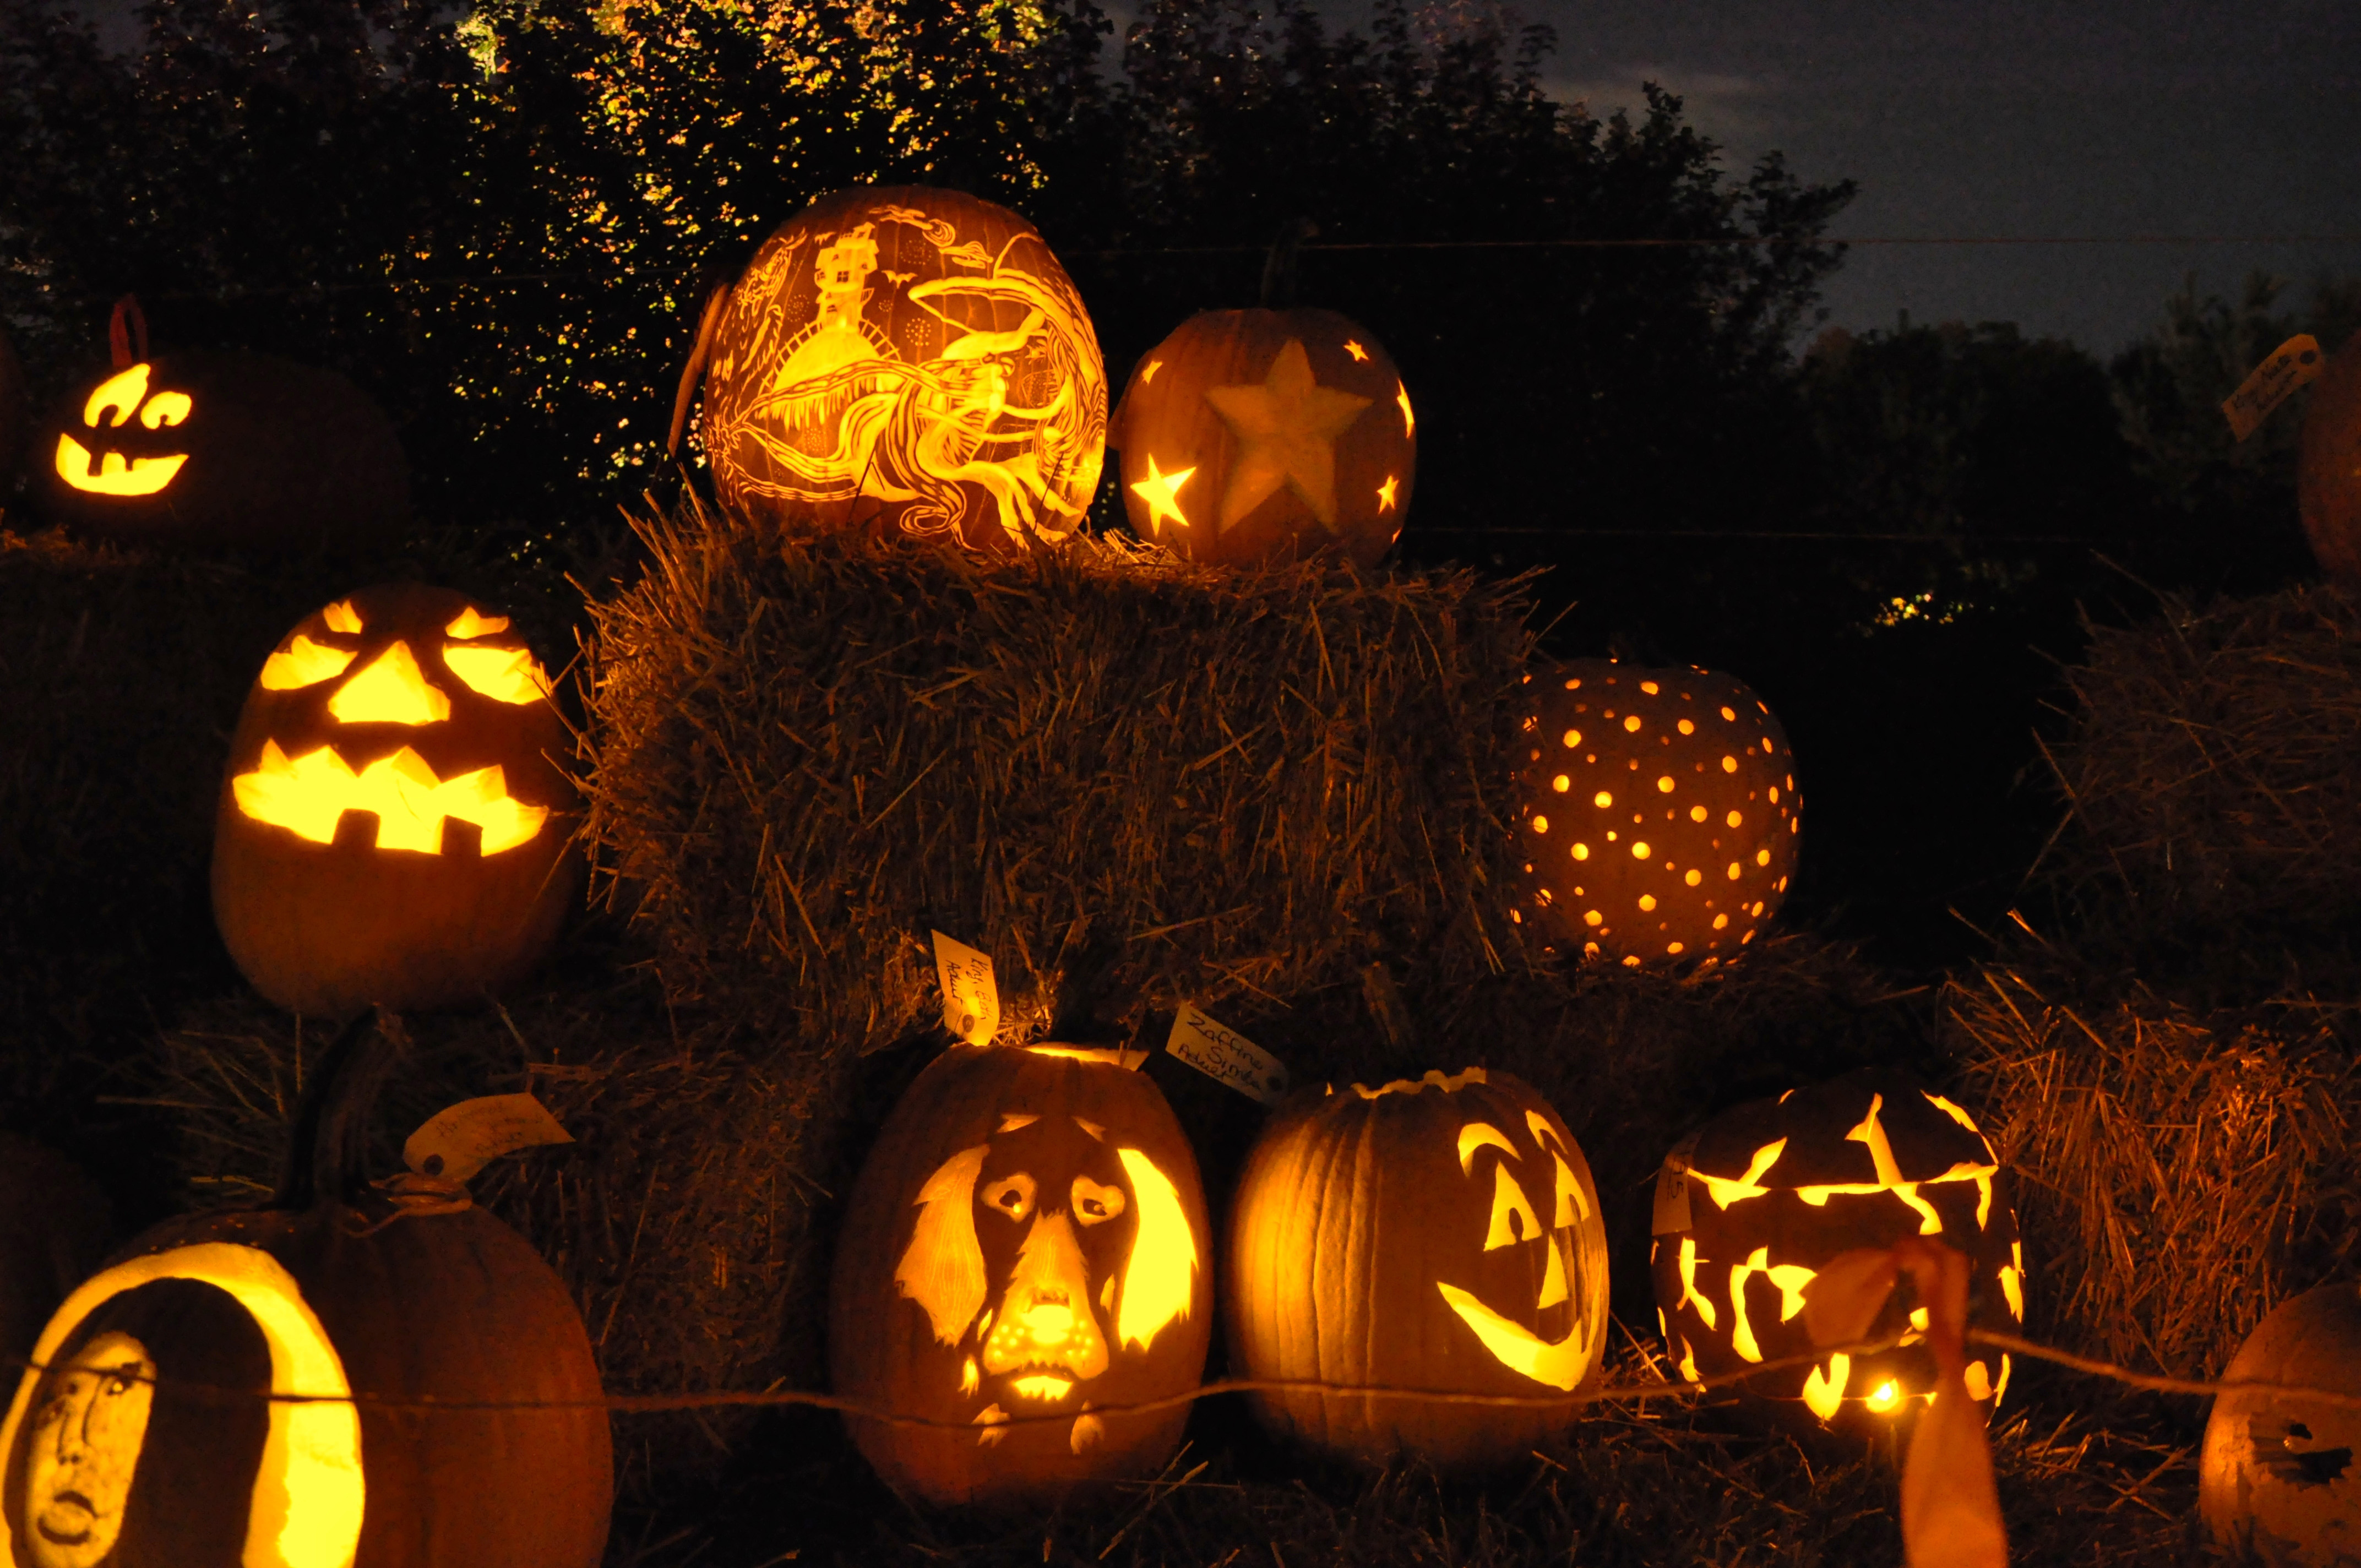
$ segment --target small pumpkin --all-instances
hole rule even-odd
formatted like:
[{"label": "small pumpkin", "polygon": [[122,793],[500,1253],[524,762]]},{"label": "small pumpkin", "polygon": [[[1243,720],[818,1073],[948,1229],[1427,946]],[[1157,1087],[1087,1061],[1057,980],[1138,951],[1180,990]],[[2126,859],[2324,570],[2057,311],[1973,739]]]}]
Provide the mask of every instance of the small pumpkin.
[{"label": "small pumpkin", "polygon": [[247,1568],[345,1568],[357,1562],[399,1568],[593,1568],[602,1553],[611,1504],[611,1439],[589,1341],[566,1288],[523,1239],[470,1203],[459,1184],[410,1176],[374,1185],[362,1179],[368,1114],[394,1046],[365,1024],[347,1031],[324,1061],[298,1124],[286,1181],[269,1207],[171,1221],[148,1233],[71,1295],[48,1323],[0,1431],[0,1560],[14,1568],[97,1568],[97,1564],[244,1564]]},{"label": "small pumpkin", "polygon": [[2331,356],[2325,368],[2312,383],[2299,448],[2298,488],[2300,515],[2309,541],[2327,576],[2352,589],[2361,590],[2361,337]]},{"label": "small pumpkin", "polygon": [[[1692,1382],[1815,1352],[1802,1312],[1807,1283],[1841,1253],[1918,1235],[1938,1240],[1969,1257],[1976,1319],[2015,1332],[2023,1321],[2025,1276],[2022,1246],[1999,1159],[1967,1112],[1901,1071],[1868,1068],[1823,1084],[1737,1107],[1715,1118],[1668,1155],[1657,1179],[1652,1253],[1653,1284],[1669,1360]],[[1743,1383],[1746,1395],[1802,1423],[1873,1431],[1916,1415],[1933,1397],[1936,1366],[1923,1341],[1927,1318],[1897,1295],[1870,1338],[1900,1338],[1896,1349],[1874,1355],[1828,1354],[1817,1365],[1766,1373]],[[2010,1358],[1979,1352],[1965,1371],[1968,1393],[1988,1411],[1996,1409],[2010,1376]]]},{"label": "small pumpkin", "polygon": [[1416,420],[1405,385],[1381,342],[1365,328],[1326,309],[1259,309],[1204,312],[1185,322],[1139,362],[1124,394],[1116,421],[1125,504],[1132,531],[1198,561],[1242,565],[1335,552],[1372,567],[1393,544],[1406,520],[1416,478]]},{"label": "small pumpkin", "polygon": [[336,600],[300,623],[268,658],[241,713],[217,809],[211,886],[218,927],[231,955],[258,992],[297,1013],[346,1018],[372,1004],[414,1010],[477,1003],[526,975],[552,946],[581,875],[569,834],[578,795],[556,760],[571,744],[544,670],[508,619],[455,590],[412,584],[376,586]]},{"label": "small pumpkin", "polygon": [[1549,952],[1614,959],[1629,966],[1728,959],[1775,918],[1796,862],[1802,802],[1784,731],[1765,703],[1736,677],[1697,668],[1649,668],[1604,660],[1581,660],[1528,674],[1514,790],[1520,869],[1510,916]]},{"label": "small pumpkin", "polygon": [[730,509],[775,520],[948,540],[975,552],[997,552],[1064,538],[1082,519],[1099,482],[1107,425],[1104,364],[1080,294],[1038,231],[1016,214],[971,195],[919,187],[854,187],[821,198],[774,233],[727,291],[708,303],[708,323],[682,384],[680,412],[699,373],[706,382],[702,437],[720,499]]},{"label": "small pumpkin", "polygon": [[1460,1405],[1381,1396],[1294,1392],[1252,1395],[1258,1416],[1276,1431],[1379,1464],[1406,1450],[1454,1467],[1504,1462],[1566,1431],[1579,1408],[1576,1396],[1598,1371],[1608,1321],[1608,1259],[1597,1190],[1582,1153],[1554,1108],[1511,1074],[1474,1068],[1300,1097],[1283,1107],[1249,1156],[1234,1206],[1224,1295],[1233,1362],[1246,1377],[1543,1398],[1563,1393],[1565,1401],[1525,1408]]},{"label": "small pumpkin", "polygon": [[[2297,1396],[2242,1389],[2217,1396],[2206,1427],[2199,1466],[2199,1512],[2216,1545],[2237,1559],[2285,1568],[2322,1568],[2361,1561],[2361,1478],[2353,1463],[2361,1446],[2361,1411]],[[2317,1288],[2279,1304],[2250,1333],[2223,1375],[2224,1380],[2290,1384],[2361,1395],[2361,1288],[2348,1281]]]},{"label": "small pumpkin", "polygon": [[1212,1239],[1194,1155],[1159,1090],[1138,1068],[1146,1053],[1049,1044],[1027,1047],[954,1047],[923,1070],[891,1113],[854,1186],[831,1279],[829,1364],[836,1393],[945,1426],[903,1426],[855,1416],[847,1420],[858,1448],[895,1490],[939,1503],[1014,1503],[1053,1495],[1081,1481],[1155,1474],[1179,1443],[1188,1407],[1132,1415],[1098,1409],[1180,1395],[1201,1384],[1212,1322]]}]

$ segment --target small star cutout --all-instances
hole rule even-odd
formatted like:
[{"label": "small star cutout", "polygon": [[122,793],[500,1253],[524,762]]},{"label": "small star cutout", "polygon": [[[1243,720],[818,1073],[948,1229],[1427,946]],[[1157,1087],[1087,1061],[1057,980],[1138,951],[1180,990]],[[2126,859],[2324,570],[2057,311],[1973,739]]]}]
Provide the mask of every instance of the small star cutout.
[{"label": "small star cutout", "polygon": [[1228,427],[1237,444],[1219,514],[1219,528],[1226,531],[1284,485],[1303,501],[1324,528],[1335,529],[1334,444],[1372,400],[1316,384],[1302,342],[1290,338],[1278,354],[1262,383],[1213,387],[1203,395]]},{"label": "small star cutout", "polygon": [[1397,502],[1398,480],[1394,476],[1389,476],[1378,488],[1378,512],[1395,509]]},{"label": "small star cutout", "polygon": [[1366,363],[1369,356],[1365,348],[1356,341],[1348,340],[1343,345],[1345,350],[1356,362]]},{"label": "small star cutout", "polygon": [[1143,367],[1139,373],[1140,384],[1146,385],[1151,382],[1156,373],[1161,367],[1161,360],[1151,360]]},{"label": "small star cutout", "polygon": [[1155,458],[1151,454],[1148,459],[1148,477],[1128,487],[1145,500],[1149,508],[1151,531],[1160,537],[1165,518],[1186,525],[1188,521],[1177,502],[1177,491],[1195,472],[1194,466],[1169,474],[1159,473]]}]

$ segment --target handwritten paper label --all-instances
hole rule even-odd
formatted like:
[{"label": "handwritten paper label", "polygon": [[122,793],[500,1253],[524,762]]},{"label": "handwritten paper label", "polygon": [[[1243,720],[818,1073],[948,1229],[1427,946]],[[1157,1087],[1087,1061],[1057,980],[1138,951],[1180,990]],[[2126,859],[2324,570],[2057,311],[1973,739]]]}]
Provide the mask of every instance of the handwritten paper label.
[{"label": "handwritten paper label", "polygon": [[1694,1133],[1678,1144],[1665,1157],[1655,1186],[1651,1234],[1660,1235],[1688,1233],[1692,1224],[1688,1179],[1689,1163],[1699,1137]]},{"label": "handwritten paper label", "polygon": [[1279,1059],[1191,1004],[1184,1003],[1179,1008],[1166,1048],[1170,1055],[1221,1082],[1267,1104],[1277,1104],[1285,1095],[1289,1081],[1288,1070]]},{"label": "handwritten paper label", "polygon": [[944,1026],[956,1038],[972,1045],[989,1045],[999,1028],[1001,1011],[991,957],[937,930],[931,933],[942,1000]]},{"label": "handwritten paper label", "polygon": [[470,1099],[443,1110],[417,1129],[403,1145],[403,1159],[413,1172],[465,1183],[494,1158],[531,1146],[572,1143],[574,1139],[533,1094],[526,1092]]},{"label": "handwritten paper label", "polygon": [[2288,396],[2323,372],[2326,359],[2312,334],[2298,334],[2283,344],[2257,367],[2222,406],[2237,441],[2245,441]]}]

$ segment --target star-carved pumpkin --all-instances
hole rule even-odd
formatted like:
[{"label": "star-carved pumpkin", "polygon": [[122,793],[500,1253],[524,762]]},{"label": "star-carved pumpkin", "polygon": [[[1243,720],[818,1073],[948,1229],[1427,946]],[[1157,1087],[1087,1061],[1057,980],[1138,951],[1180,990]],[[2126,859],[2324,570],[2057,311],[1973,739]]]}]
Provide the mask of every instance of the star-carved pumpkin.
[{"label": "star-carved pumpkin", "polygon": [[305,619],[269,657],[241,714],[218,806],[213,867],[215,918],[232,957],[261,994],[296,1013],[344,1018],[375,1003],[403,1010],[475,1004],[523,977],[553,944],[580,876],[569,837],[578,796],[556,760],[571,744],[541,664],[502,616],[453,589],[390,584],[351,594]]},{"label": "star-carved pumpkin", "polygon": [[258,354],[191,350],[121,363],[77,388],[38,437],[45,444],[36,497],[45,516],[79,532],[129,544],[247,549],[305,549],[362,545],[390,536],[408,521],[408,467],[391,425],[375,403],[344,377]]},{"label": "star-carved pumpkin", "polygon": [[2326,368],[2312,385],[2299,449],[2298,496],[2301,519],[2312,549],[2327,576],[2351,589],[2361,590],[2361,337],[2356,337],[2330,357]]},{"label": "star-carved pumpkin", "polygon": [[1566,1400],[1531,1407],[1488,1407],[1367,1395],[1290,1392],[1253,1395],[1257,1414],[1273,1430],[1343,1453],[1378,1463],[1407,1450],[1452,1467],[1506,1461],[1565,1431],[1579,1407],[1575,1398],[1598,1369],[1608,1322],[1607,1245],[1595,1185],[1583,1155],[1554,1108],[1511,1075],[1473,1066],[1461,1072],[1299,1096],[1280,1110],[1248,1157],[1233,1210],[1224,1304],[1234,1365],[1246,1377]]},{"label": "star-carved pumpkin", "polygon": [[[2361,1475],[2354,1462],[2361,1447],[2361,1411],[2317,1399],[2253,1388],[2217,1396],[2206,1427],[2199,1466],[2199,1513],[2216,1545],[2235,1561],[2272,1564],[2276,1568],[2323,1568],[2361,1561]],[[2361,1395],[2361,1288],[2349,1281],[2322,1286],[2279,1304],[2250,1333],[2222,1376],[2225,1381],[2277,1383]]]},{"label": "star-carved pumpkin", "polygon": [[1133,532],[1199,561],[1239,565],[1334,553],[1373,566],[1393,544],[1406,520],[1415,479],[1416,422],[1409,394],[1388,353],[1374,335],[1339,313],[1317,309],[1204,312],[1184,323],[1139,362],[1124,395],[1116,421],[1125,504]]},{"label": "star-carved pumpkin", "polygon": [[[2022,1245],[1997,1156],[1964,1109],[1901,1072],[1873,1068],[1733,1109],[1712,1120],[1666,1157],[1656,1185],[1652,1265],[1660,1323],[1673,1366],[1692,1382],[1815,1352],[1803,1314],[1806,1287],[1830,1260],[1856,1247],[1887,1247],[1908,1234],[1935,1238],[1966,1255],[1971,1266],[1971,1321],[2015,1332],[2023,1319],[2025,1278]],[[1809,1366],[1766,1373],[1741,1385],[1746,1395],[1805,1423],[1872,1430],[1915,1415],[1932,1398],[1935,1367],[1922,1339],[1927,1311],[1898,1294],[1869,1338],[1900,1342],[1878,1354],[1830,1354]],[[2008,1356],[1979,1352],[1965,1372],[1969,1393],[1988,1411],[1996,1407],[2011,1374]]]},{"label": "star-carved pumpkin", "polygon": [[1586,659],[1526,674],[1514,795],[1520,869],[1510,916],[1547,952],[1619,960],[1626,965],[1726,960],[1761,932],[1783,903],[1797,856],[1801,804],[1785,733],[1766,705],[1735,677],[1697,668],[1648,668]]},{"label": "star-carved pumpkin", "polygon": [[918,1076],[889,1118],[855,1185],[831,1279],[830,1366],[836,1393],[942,1425],[920,1426],[848,1417],[859,1449],[898,1492],[939,1502],[1015,1502],[1053,1495],[1079,1481],[1153,1474],[1178,1446],[1187,1407],[1133,1415],[1103,1408],[1180,1395],[1201,1384],[1212,1324],[1212,1239],[1193,1153],[1159,1089],[1137,1069],[1146,1053],[1060,1045],[952,1047]]},{"label": "star-carved pumpkin", "polygon": [[730,291],[701,354],[705,386],[702,439],[721,499],[733,510],[783,521],[944,539],[987,554],[1063,538],[1080,522],[1097,488],[1106,443],[1106,382],[1101,351],[1081,297],[1037,230],[1014,213],[970,195],[917,187],[857,187],[823,197],[773,234]]},{"label": "star-carved pumpkin", "polygon": [[412,1176],[370,1184],[361,1167],[382,1041],[348,1035],[322,1061],[281,1192],[267,1208],[174,1220],[143,1235],[67,1298],[44,1329],[0,1431],[0,1563],[14,1568],[127,1568],[138,1564],[348,1568],[357,1562],[414,1568],[591,1568],[600,1560],[611,1502],[611,1438],[588,1334],[564,1284],[522,1238],[471,1203],[463,1186]]}]

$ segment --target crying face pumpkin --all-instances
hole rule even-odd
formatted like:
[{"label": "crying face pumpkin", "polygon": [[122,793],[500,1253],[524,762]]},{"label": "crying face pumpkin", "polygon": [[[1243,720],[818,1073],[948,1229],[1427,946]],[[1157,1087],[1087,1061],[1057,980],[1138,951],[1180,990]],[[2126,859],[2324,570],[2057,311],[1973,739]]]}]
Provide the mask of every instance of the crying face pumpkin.
[{"label": "crying face pumpkin", "polygon": [[218,926],[234,959],[263,995],[297,1013],[342,1018],[370,1005],[432,1009],[479,1002],[523,976],[551,946],[579,873],[568,847],[576,792],[555,760],[568,741],[542,667],[503,617],[449,589],[398,584],[357,592],[306,619],[270,653],[241,714],[217,814],[212,886]]}]

